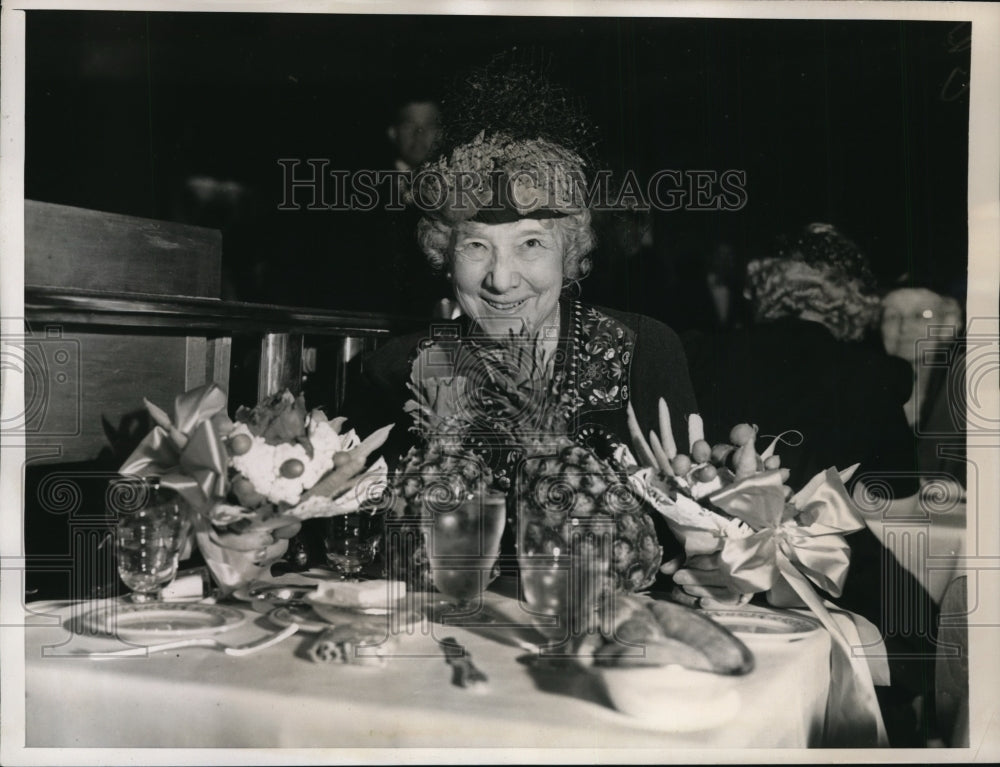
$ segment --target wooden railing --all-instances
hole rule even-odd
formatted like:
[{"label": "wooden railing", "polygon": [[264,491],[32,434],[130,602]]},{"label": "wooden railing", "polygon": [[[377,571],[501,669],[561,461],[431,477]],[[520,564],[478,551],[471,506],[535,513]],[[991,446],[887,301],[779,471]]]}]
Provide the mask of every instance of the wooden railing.
[{"label": "wooden railing", "polygon": [[168,332],[179,334],[230,335],[238,333],[280,333],[364,337],[385,337],[397,332],[416,327],[425,320],[410,317],[360,312],[345,312],[201,298],[173,297],[139,293],[125,293],[33,286],[25,287],[25,307],[27,318],[34,322]]}]

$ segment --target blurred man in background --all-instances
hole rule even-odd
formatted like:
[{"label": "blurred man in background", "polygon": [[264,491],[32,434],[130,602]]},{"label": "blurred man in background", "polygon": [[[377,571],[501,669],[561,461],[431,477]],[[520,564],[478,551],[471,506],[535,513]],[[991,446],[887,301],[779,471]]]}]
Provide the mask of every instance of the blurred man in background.
[{"label": "blurred man in background", "polygon": [[[404,203],[410,180],[409,175],[399,175],[390,182],[392,186],[383,186],[383,197],[380,201],[378,215],[384,219],[373,231],[377,231],[377,260],[381,282],[385,287],[381,310],[404,315],[446,317],[452,314],[451,291],[441,277],[432,273],[423,254],[417,245],[416,226],[421,214],[410,205],[404,210],[385,210],[388,204]],[[393,152],[391,167],[383,169],[416,174],[423,163],[432,159],[441,135],[440,110],[436,100],[421,94],[406,96],[397,102],[391,113],[391,122],[386,129],[386,136]]]},{"label": "blurred man in background", "polygon": [[427,160],[440,135],[440,109],[435,101],[423,98],[405,101],[396,109],[393,122],[387,129],[386,134],[396,153],[395,168],[401,170],[414,170]]}]

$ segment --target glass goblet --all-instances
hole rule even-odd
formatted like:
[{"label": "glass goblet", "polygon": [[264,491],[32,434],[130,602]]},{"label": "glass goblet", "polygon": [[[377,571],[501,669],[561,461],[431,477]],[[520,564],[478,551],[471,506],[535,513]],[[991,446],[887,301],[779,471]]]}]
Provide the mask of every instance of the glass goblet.
[{"label": "glass goblet", "polygon": [[358,581],[366,566],[373,562],[381,549],[384,533],[385,509],[374,508],[332,517],[327,521],[324,538],[324,545],[328,564],[343,580]]},{"label": "glass goblet", "polygon": [[452,601],[438,616],[453,624],[461,616],[471,616],[477,612],[478,606],[474,599],[486,589],[495,577],[494,567],[499,555],[502,534],[506,521],[506,499],[504,495],[487,493],[474,495],[451,503],[437,505],[425,499],[423,533],[432,582],[435,588]]},{"label": "glass goblet", "polygon": [[546,652],[555,655],[573,652],[573,644],[581,637],[599,630],[604,616],[610,615],[613,582],[610,578],[615,524],[607,519],[580,520],[570,528],[568,539],[563,539],[559,533],[544,529],[542,523],[525,514],[518,527],[518,556],[520,583],[525,605],[531,614],[534,627],[548,642]]},{"label": "glass goblet", "polygon": [[140,603],[158,600],[162,589],[176,577],[179,557],[189,525],[186,502],[174,491],[160,485],[159,478],[147,478],[118,479],[111,487],[109,498],[116,517],[116,544],[118,572],[125,585],[131,590],[130,601]]}]

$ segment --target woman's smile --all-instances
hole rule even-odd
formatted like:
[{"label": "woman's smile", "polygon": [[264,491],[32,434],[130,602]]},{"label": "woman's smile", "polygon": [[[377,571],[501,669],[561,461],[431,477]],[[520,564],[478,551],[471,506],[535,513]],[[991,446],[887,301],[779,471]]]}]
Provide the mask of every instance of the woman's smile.
[{"label": "woman's smile", "polygon": [[505,313],[514,313],[523,306],[528,301],[528,297],[516,301],[495,299],[494,298],[482,297],[482,301],[497,311]]}]

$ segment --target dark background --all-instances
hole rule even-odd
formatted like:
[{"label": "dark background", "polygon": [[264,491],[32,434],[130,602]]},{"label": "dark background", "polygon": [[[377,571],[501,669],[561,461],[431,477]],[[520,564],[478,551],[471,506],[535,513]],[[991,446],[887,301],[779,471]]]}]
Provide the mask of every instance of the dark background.
[{"label": "dark background", "polygon": [[[738,212],[675,211],[655,214],[644,258],[654,265],[641,274],[624,268],[622,237],[602,231],[597,275],[625,274],[614,284],[600,277],[583,282],[584,297],[644,310],[660,285],[640,275],[662,275],[664,295],[684,288],[681,276],[724,243],[740,262],[766,252],[776,234],[812,221],[832,221],[867,250],[883,283],[905,278],[964,298],[967,263],[968,26],[946,22],[467,17],[75,12],[32,11],[27,21],[26,198],[222,228],[227,297],[346,309],[383,306],[362,216],[343,212],[276,210],[283,192],[279,158],[328,158],[333,168],[391,167],[385,129],[393,100],[413,91],[435,92],[458,73],[514,46],[550,62],[549,75],[580,95],[600,132],[603,163],[619,172],[631,167],[641,179],[660,169],[745,169],[749,202]],[[195,175],[238,183],[239,197],[197,204],[186,183]]]}]

